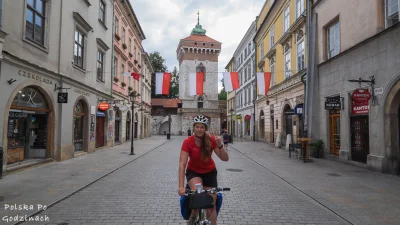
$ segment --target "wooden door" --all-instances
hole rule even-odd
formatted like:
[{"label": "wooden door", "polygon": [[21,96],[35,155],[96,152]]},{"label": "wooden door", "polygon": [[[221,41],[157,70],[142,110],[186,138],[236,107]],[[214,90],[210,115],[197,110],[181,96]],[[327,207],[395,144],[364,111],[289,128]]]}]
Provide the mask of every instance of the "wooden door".
[{"label": "wooden door", "polygon": [[104,126],[105,118],[103,117],[96,117],[96,148],[104,146]]},{"label": "wooden door", "polygon": [[367,156],[369,153],[369,127],[368,116],[364,115],[366,116],[355,116],[351,117],[351,150],[352,160],[357,162],[366,163],[367,161]]},{"label": "wooden door", "polygon": [[330,132],[330,154],[338,156],[339,155],[340,145],[340,114],[332,114],[331,113],[329,122]]}]

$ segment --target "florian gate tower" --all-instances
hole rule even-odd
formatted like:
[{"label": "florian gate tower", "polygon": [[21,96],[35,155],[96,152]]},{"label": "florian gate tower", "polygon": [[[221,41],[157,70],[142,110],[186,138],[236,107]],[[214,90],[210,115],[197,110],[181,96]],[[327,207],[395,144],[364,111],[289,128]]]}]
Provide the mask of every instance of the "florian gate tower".
[{"label": "florian gate tower", "polygon": [[[220,131],[220,113],[225,113],[220,110],[218,106],[218,57],[221,50],[221,43],[205,35],[206,31],[199,23],[199,17],[198,19],[198,23],[192,31],[190,36],[180,40],[177,50],[177,59],[179,62],[179,97],[182,101],[182,108],[177,109],[182,121],[182,131],[186,132],[190,126],[192,130],[192,120],[194,116],[201,114],[207,116],[210,122],[209,131]],[[190,73],[194,73],[197,72],[204,72],[204,96],[189,96],[189,79]]]}]

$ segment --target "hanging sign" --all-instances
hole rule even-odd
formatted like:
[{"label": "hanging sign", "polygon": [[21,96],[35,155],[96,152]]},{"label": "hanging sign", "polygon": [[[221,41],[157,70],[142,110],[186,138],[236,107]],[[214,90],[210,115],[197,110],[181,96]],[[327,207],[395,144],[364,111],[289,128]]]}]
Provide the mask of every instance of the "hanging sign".
[{"label": "hanging sign", "polygon": [[369,110],[369,103],[367,102],[357,102],[353,101],[352,106],[352,113],[353,115],[368,114]]},{"label": "hanging sign", "polygon": [[63,93],[59,92],[58,94],[57,101],[59,103],[68,103],[68,93]]},{"label": "hanging sign", "polygon": [[297,115],[302,115],[303,113],[303,104],[298,104],[294,109],[294,114]]},{"label": "hanging sign", "polygon": [[361,103],[362,102],[368,102],[370,100],[371,96],[371,94],[370,94],[368,89],[356,89],[352,94],[352,99],[353,101]]},{"label": "hanging sign", "polygon": [[106,102],[102,102],[98,104],[98,109],[102,110],[103,111],[107,110],[111,107],[110,104],[109,104]]},{"label": "hanging sign", "polygon": [[325,103],[325,110],[341,110],[341,104],[340,97],[338,96],[334,97],[330,97],[326,98]]},{"label": "hanging sign", "polygon": [[245,120],[250,120],[251,118],[251,116],[250,115],[246,115],[245,118]]}]

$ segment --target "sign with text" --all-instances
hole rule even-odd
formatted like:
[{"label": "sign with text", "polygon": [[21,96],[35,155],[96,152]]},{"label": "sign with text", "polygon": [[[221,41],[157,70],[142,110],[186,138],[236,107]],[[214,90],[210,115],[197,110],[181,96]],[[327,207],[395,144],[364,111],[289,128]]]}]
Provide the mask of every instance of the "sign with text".
[{"label": "sign with text", "polygon": [[370,94],[368,89],[356,89],[352,94],[352,99],[353,101],[361,103],[362,102],[368,102],[370,100],[371,96],[371,94]]},{"label": "sign with text", "polygon": [[298,104],[300,105],[296,105],[296,107],[294,109],[294,114],[297,115],[302,115],[303,113],[303,104]]},{"label": "sign with text", "polygon": [[330,97],[326,98],[325,103],[325,110],[340,110],[341,108],[341,104],[340,97],[338,96],[334,97]]},{"label": "sign with text", "polygon": [[352,113],[353,115],[357,115],[368,114],[369,112],[369,103],[367,102],[357,102],[353,101],[352,106]]}]

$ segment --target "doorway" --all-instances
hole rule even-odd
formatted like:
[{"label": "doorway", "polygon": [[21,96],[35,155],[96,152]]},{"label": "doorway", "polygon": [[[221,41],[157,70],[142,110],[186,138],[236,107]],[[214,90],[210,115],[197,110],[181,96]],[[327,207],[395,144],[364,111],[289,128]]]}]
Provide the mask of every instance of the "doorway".
[{"label": "doorway", "polygon": [[275,128],[274,123],[274,118],[273,111],[271,111],[271,114],[270,127],[272,135],[270,136],[272,136],[271,143],[275,143],[275,139],[274,132]]},{"label": "doorway", "polygon": [[340,146],[340,110],[339,112],[336,110],[330,110],[329,121],[329,132],[330,138],[329,136],[330,144],[330,154],[334,155],[339,156]]},{"label": "doorway", "polygon": [[134,138],[137,139],[138,133],[138,115],[139,114],[135,113],[134,124]]},{"label": "doorway", "polygon": [[76,104],[74,110],[74,140],[73,138],[74,144],[74,150],[75,152],[84,151],[86,147],[86,141],[85,135],[86,125],[86,121],[87,113],[86,115],[87,108],[85,103],[83,100],[79,100]]},{"label": "doorway", "polygon": [[367,161],[367,156],[369,153],[369,129],[368,116],[352,116],[351,119],[351,152],[352,160],[357,162],[366,163]]},{"label": "doorway", "polygon": [[105,137],[104,133],[105,127],[105,118],[106,114],[102,111],[99,110],[96,115],[96,148],[103,147],[105,144]]},{"label": "doorway", "polygon": [[127,141],[130,140],[131,132],[131,113],[129,112],[127,112],[126,123],[126,139]]},{"label": "doorway", "polygon": [[121,114],[119,110],[117,112],[116,110],[115,117],[115,125],[114,129],[115,129],[114,133],[115,137],[114,135],[114,141],[116,142],[120,142],[120,130],[121,116],[120,116]]}]

